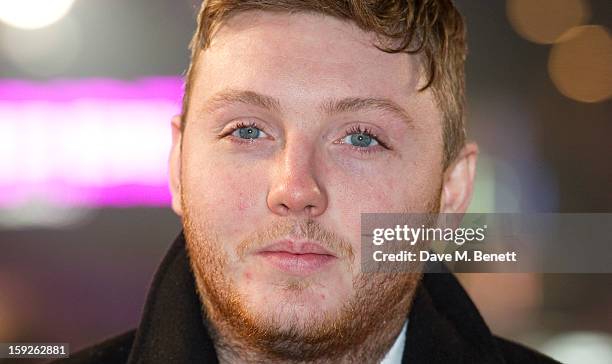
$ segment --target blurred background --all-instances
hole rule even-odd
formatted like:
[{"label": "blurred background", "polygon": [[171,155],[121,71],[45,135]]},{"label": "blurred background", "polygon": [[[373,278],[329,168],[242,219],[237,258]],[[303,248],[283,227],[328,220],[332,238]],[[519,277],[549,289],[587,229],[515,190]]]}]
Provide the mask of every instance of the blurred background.
[{"label": "blurred background", "polygon": [[[169,194],[166,185],[171,116],[179,112],[182,89],[181,76],[189,61],[187,46],[195,27],[197,0],[0,0],[0,342],[70,342],[71,352],[137,325],[151,278],[163,254],[180,229],[180,220],[169,210]],[[469,138],[478,142],[482,152],[471,212],[565,212],[610,213],[612,208],[612,103],[612,41],[610,36],[612,2],[608,0],[530,0],[484,1],[456,1],[468,24],[470,50],[467,65]],[[612,363],[612,274],[463,274],[459,276],[495,333],[523,342],[567,363]]]}]

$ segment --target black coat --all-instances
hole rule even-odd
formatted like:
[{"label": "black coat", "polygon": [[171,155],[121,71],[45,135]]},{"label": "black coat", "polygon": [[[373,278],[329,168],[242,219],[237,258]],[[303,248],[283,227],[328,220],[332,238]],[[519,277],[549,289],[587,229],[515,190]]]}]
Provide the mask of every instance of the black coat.
[{"label": "black coat", "polygon": [[[132,364],[217,363],[217,357],[213,343],[203,323],[200,303],[186,254],[184,235],[180,234],[163,260],[154,278],[138,328],[80,351],[58,362],[64,364],[101,364],[124,363]],[[402,363],[416,364],[455,363],[558,363],[553,360],[518,344],[493,336],[471,300],[454,276],[449,273],[430,273],[425,275],[416,293],[413,305],[409,315],[409,323]]]}]

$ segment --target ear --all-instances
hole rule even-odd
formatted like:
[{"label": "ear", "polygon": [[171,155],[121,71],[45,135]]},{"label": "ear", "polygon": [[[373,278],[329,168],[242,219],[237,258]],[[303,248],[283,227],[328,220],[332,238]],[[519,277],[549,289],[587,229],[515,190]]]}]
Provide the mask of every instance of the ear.
[{"label": "ear", "polygon": [[443,184],[440,209],[441,213],[465,213],[471,200],[475,176],[477,157],[479,152],[478,147],[475,143],[466,143],[450,166],[447,167],[443,177]]},{"label": "ear", "polygon": [[181,127],[181,115],[176,115],[171,119],[172,139],[172,144],[169,157],[169,185],[172,198],[172,209],[177,215],[182,216],[181,185],[180,181],[181,171],[181,142],[182,138]]}]

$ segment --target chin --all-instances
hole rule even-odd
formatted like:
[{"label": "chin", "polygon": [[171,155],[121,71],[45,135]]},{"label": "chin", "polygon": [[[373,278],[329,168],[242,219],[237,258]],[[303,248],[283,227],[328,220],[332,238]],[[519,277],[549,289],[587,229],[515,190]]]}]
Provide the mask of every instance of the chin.
[{"label": "chin", "polygon": [[259,281],[255,280],[244,285],[240,284],[238,287],[244,300],[243,302],[252,315],[264,321],[272,322],[280,329],[299,328],[316,324],[339,315],[340,311],[348,302],[353,292],[351,285],[341,285],[336,282],[327,282],[323,284],[317,281],[302,278],[284,277],[284,279],[276,279],[272,281],[263,280]]}]

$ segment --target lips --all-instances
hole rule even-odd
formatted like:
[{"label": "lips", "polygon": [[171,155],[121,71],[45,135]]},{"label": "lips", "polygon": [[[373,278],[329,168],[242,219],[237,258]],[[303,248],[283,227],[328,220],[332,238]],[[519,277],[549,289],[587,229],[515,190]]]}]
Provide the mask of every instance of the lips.
[{"label": "lips", "polygon": [[337,256],[323,247],[318,243],[310,241],[305,241],[283,240],[271,244],[257,251],[256,255],[260,257],[277,269],[286,273],[294,275],[305,276],[315,273],[322,270],[336,260]]}]

